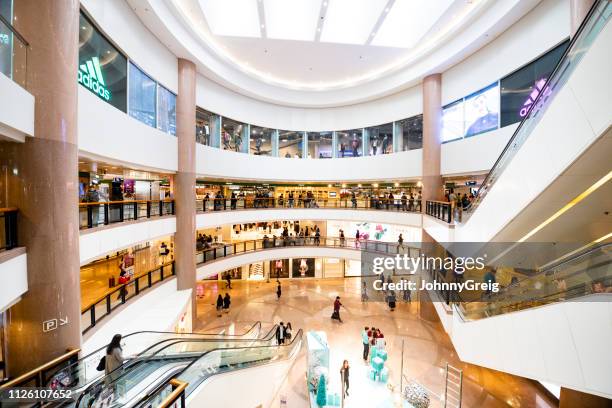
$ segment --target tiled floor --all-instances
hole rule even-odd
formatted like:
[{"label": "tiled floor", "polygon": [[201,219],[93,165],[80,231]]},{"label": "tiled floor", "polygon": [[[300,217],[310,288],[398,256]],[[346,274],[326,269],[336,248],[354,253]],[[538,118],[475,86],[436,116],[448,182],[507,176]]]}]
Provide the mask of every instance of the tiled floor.
[{"label": "tiled floor", "polygon": [[[117,280],[120,272],[119,265],[121,261],[121,257],[117,257],[107,260],[103,260],[80,267],[81,303],[82,307],[86,306],[105,294],[109,289],[109,279],[112,275]],[[160,249],[158,248],[161,242],[152,242],[150,247],[136,251],[134,255],[134,274],[138,274],[155,268],[162,263],[162,259],[159,255]],[[165,262],[171,261],[172,257],[172,253],[166,256]]]},{"label": "tiled floor", "polygon": [[[338,372],[342,359],[348,359],[352,367],[352,387],[356,390],[345,402],[346,407],[376,407],[375,402],[365,401],[359,394],[357,386],[361,380],[357,374],[365,365],[361,357],[362,350],[360,332],[364,325],[380,327],[386,337],[389,356],[387,364],[391,372],[389,382],[399,390],[402,340],[404,343],[404,374],[408,379],[417,381],[436,394],[444,394],[444,367],[447,362],[464,370],[463,407],[553,407],[557,405],[531,381],[511,375],[460,362],[455,353],[449,338],[440,324],[421,320],[418,315],[418,303],[400,304],[395,312],[390,312],[384,303],[361,303],[359,292],[360,279],[356,278],[339,279],[282,281],[282,298],[277,302],[275,283],[234,281],[229,292],[233,299],[230,314],[216,317],[213,304],[219,292],[226,294],[225,282],[204,282],[204,296],[198,300],[198,318],[195,330],[209,330],[234,323],[238,328],[259,320],[263,323],[291,322],[295,333],[300,329],[326,331],[330,347],[330,373]],[[294,365],[273,406],[279,406],[279,396],[286,397],[288,407],[308,407],[308,399],[305,381],[306,359],[304,349]],[[330,320],[333,300],[338,294],[347,310],[342,312],[343,324]],[[444,406],[434,398],[430,407]]]}]

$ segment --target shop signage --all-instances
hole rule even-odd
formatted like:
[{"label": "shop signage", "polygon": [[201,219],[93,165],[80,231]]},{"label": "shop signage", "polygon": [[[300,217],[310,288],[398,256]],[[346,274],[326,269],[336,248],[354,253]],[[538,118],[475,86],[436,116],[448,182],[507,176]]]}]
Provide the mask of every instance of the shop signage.
[{"label": "shop signage", "polygon": [[106,87],[105,81],[102,72],[98,57],[92,57],[92,58],[79,66],[78,75],[78,82],[91,90],[107,101],[109,101],[111,97],[111,92]]},{"label": "shop signage", "polygon": [[[534,86],[528,97],[523,104],[519,112],[520,117],[523,118],[525,117],[531,108],[531,107],[536,100],[538,96],[542,91],[546,83],[547,79],[546,78],[542,78],[535,82]],[[550,90],[547,86],[544,90],[544,96],[548,96],[550,94]]]},{"label": "shop signage", "polygon": [[67,316],[63,318],[61,317],[58,319],[50,319],[42,322],[43,329],[43,332],[49,332],[57,329],[61,326],[67,325],[68,323],[68,318]]}]

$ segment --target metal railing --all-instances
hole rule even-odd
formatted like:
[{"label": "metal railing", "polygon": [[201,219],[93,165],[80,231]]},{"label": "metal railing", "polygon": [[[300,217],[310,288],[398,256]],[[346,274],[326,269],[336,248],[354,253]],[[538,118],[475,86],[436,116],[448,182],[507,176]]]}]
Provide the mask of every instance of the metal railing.
[{"label": "metal railing", "polygon": [[160,216],[173,215],[175,214],[174,200],[135,200],[83,203],[79,203],[79,221],[81,229],[89,229],[104,225]]},{"label": "metal railing", "polygon": [[0,386],[0,391],[16,387],[44,387],[48,384],[48,379],[52,377],[55,373],[69,365],[73,364],[77,360],[80,349],[76,349],[70,350],[66,353],[26,373],[8,381]]},{"label": "metal railing", "polygon": [[227,244],[222,244],[196,252],[196,264],[202,264],[230,256],[251,252],[269,249],[287,247],[319,247],[353,249],[370,252],[388,254],[406,254],[411,257],[418,257],[420,254],[420,249],[402,244],[391,242],[385,242],[366,240],[351,238],[327,237],[317,237],[313,236],[303,237],[274,237],[267,239],[251,240]]},{"label": "metal railing", "polygon": [[453,220],[453,207],[450,202],[437,201],[433,201],[427,200],[425,210],[426,214],[433,217],[448,223],[451,223]]},{"label": "metal railing", "polygon": [[4,232],[2,235],[0,232],[0,250],[9,250],[14,248],[18,246],[17,227],[17,222],[18,208],[0,208],[0,231]]},{"label": "metal railing", "polygon": [[612,15],[612,2],[605,0],[598,0],[594,4],[556,66],[542,88],[528,112],[519,125],[482,183],[469,207],[465,208],[463,222],[467,221],[471,215],[480,204],[525,142],[529,137],[551,103],[579,64],[582,58],[586,53],[595,39]]},{"label": "metal railing", "polygon": [[351,198],[341,199],[330,199],[298,198],[252,198],[248,197],[224,198],[217,198],[213,197],[208,199],[196,199],[196,212],[223,211],[227,211],[247,209],[302,208],[348,209],[377,210],[408,212],[421,212],[421,200],[415,199],[410,200],[407,196],[405,200],[398,198],[392,198],[394,199],[374,197],[365,199],[361,198],[352,200]]},{"label": "metal railing", "polygon": [[10,78],[22,87],[26,89],[27,81],[27,58],[29,46],[28,42],[15,28],[7,19],[0,15],[0,45],[5,49],[10,49],[10,53],[4,53],[0,54],[0,72]]},{"label": "metal railing", "polygon": [[81,309],[81,329],[83,334],[95,326],[100,320],[109,315],[117,308],[138,295],[143,291],[175,275],[175,267],[174,260],[161,265],[154,269],[138,274],[133,277],[126,283],[120,284],[108,291],[97,299]]}]

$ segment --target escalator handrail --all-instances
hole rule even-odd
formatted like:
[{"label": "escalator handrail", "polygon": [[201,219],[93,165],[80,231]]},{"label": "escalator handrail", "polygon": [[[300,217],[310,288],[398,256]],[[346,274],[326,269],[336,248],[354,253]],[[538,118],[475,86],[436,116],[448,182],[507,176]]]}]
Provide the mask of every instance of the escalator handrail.
[{"label": "escalator handrail", "polygon": [[[227,334],[222,335],[213,333],[199,333],[195,332],[187,333],[182,333],[182,335],[207,336],[220,336],[233,338],[235,337],[244,336],[255,330],[255,328],[261,329],[261,321],[257,321],[246,331],[241,334],[225,335]],[[67,366],[62,368],[49,376],[49,382],[57,372],[79,366],[85,360],[90,358],[106,348],[108,344],[99,348],[80,358],[73,363]],[[176,335],[180,333],[157,331],[138,331],[122,336],[122,340],[131,336],[142,334],[174,334]],[[149,347],[153,347],[169,339],[163,339]]]},{"label": "escalator handrail", "polygon": [[[233,350],[248,349],[250,350],[255,348],[255,349],[275,347],[293,347],[298,339],[301,343],[303,336],[303,330],[299,329],[295,336],[290,343],[281,345],[256,346],[252,347],[221,348],[218,348],[206,351],[199,356],[193,359],[193,361],[183,368],[179,374],[173,375],[173,378],[177,378],[184,372],[190,368],[191,366],[204,357],[214,352]],[[166,385],[169,381],[164,381],[140,399],[141,400],[135,405],[140,406],[147,400],[153,396],[157,394],[158,391]],[[195,385],[196,387],[200,385],[201,381]],[[190,384],[188,385],[192,386],[195,384]]]},{"label": "escalator handrail", "polygon": [[[532,114],[539,112],[539,106],[541,101],[547,93],[541,90],[537,96],[526,114],[520,122],[513,134],[493,165],[477,191],[474,198],[470,204],[463,209],[464,215],[464,223],[470,215],[475,209],[481,200],[486,196],[486,191],[496,182],[490,180],[500,164],[512,147],[525,124],[532,119]],[[583,20],[575,34],[570,40],[569,44],[562,55],[557,64],[543,85],[542,90],[545,90],[561,70],[569,54],[574,51],[575,45],[582,36],[584,30],[599,7],[600,2],[609,0],[596,0]],[[491,186],[486,185],[491,182]]]},{"label": "escalator handrail", "polygon": [[[137,364],[152,360],[160,353],[164,350],[179,343],[200,343],[226,341],[246,342],[247,341],[271,341],[273,334],[278,326],[274,325],[264,338],[250,339],[239,339],[235,338],[223,339],[185,339],[175,338],[175,342],[173,339],[165,339],[150,347],[154,347],[165,342],[170,342],[158,350],[152,355],[144,357],[140,357],[144,352],[139,353],[136,357],[128,361],[108,374],[106,374],[98,378],[86,387],[80,394],[77,400],[76,406],[79,406],[81,400],[88,392],[91,389],[101,382],[105,382],[105,378],[111,378],[116,375],[116,371],[123,370],[118,376],[107,383],[108,386],[121,380],[125,377],[130,374],[128,369]],[[225,348],[215,348],[207,351],[200,355],[192,358],[198,360],[204,354],[210,351],[245,348],[245,347],[229,347]],[[261,326],[261,322],[259,320],[253,327],[258,324]],[[254,346],[257,347],[270,347],[269,346]]]},{"label": "escalator handrail", "polygon": [[[572,256],[561,260],[540,270],[533,275],[525,278],[513,284],[503,288],[498,292],[489,296],[485,301],[490,302],[505,295],[511,290],[525,286],[525,284],[529,285],[528,281],[534,281],[541,277],[546,275],[555,270],[566,265],[575,263],[596,253],[604,251],[612,247],[612,243],[602,243],[584,250]],[[469,305],[483,302],[483,300],[475,300],[466,302],[458,302],[456,309],[465,321],[465,310]],[[573,285],[561,291],[548,294],[538,299],[549,299],[562,294],[567,294],[584,285]],[[564,277],[564,279],[584,272],[584,268],[569,275]],[[571,296],[566,296],[566,301],[576,297]],[[522,301],[532,301],[536,299],[525,299]]]}]

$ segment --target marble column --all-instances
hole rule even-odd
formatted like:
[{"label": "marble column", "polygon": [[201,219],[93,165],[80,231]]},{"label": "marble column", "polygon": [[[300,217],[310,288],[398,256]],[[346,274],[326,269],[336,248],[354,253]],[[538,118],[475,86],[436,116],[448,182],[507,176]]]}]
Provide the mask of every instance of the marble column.
[{"label": "marble column", "polygon": [[595,2],[595,0],[570,0],[570,36],[573,37],[592,6]]},{"label": "marble column", "polygon": [[559,401],[559,408],[612,408],[612,399],[609,399],[595,395],[586,393],[562,387],[561,389]]},{"label": "marble column", "polygon": [[179,58],[178,63],[177,127],[178,147],[178,171],[175,177],[176,231],[175,242],[175,254],[176,270],[179,290],[192,290],[192,317],[195,321],[196,313],[196,297],[194,292],[196,280],[195,245],[195,217],[196,213],[195,196],[195,142],[195,129],[196,107],[195,97],[196,77],[196,68],[193,62]]},{"label": "marble column", "polygon": [[425,212],[425,201],[430,200],[441,200],[443,196],[442,179],[440,173],[441,149],[441,74],[433,74],[424,78],[422,86],[423,102],[423,142],[422,165],[422,195],[423,203],[421,207],[423,212]]},{"label": "marble column", "polygon": [[8,352],[7,361],[9,375],[14,377],[65,353],[68,348],[80,347],[81,334],[78,205],[77,88],[79,0],[50,1],[20,0],[14,4],[14,23],[16,28],[30,43],[27,59],[27,89],[35,98],[35,136],[26,138],[25,143],[0,143],[0,160],[8,169],[8,205],[19,207],[18,224],[19,245],[27,249],[28,291],[8,312],[7,337]]}]

